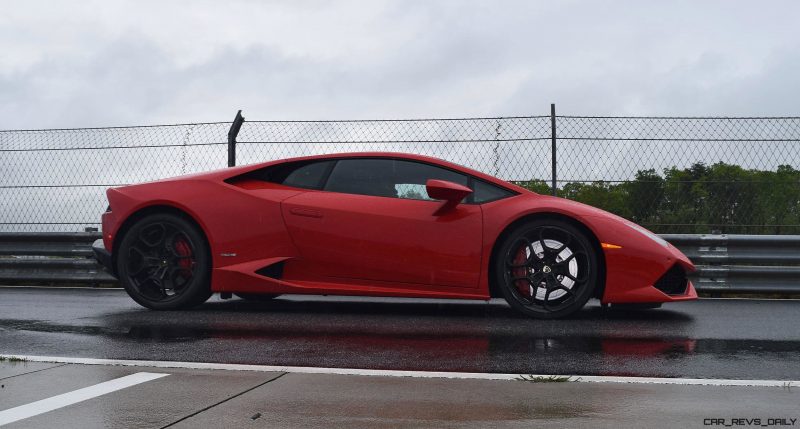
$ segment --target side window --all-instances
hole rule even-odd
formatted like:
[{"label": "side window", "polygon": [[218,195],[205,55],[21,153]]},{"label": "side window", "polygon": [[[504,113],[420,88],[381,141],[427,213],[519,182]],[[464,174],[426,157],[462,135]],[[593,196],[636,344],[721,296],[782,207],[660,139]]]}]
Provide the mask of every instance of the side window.
[{"label": "side window", "polygon": [[323,181],[333,163],[332,161],[323,161],[303,165],[286,172],[286,175],[280,183],[287,186],[309,189],[320,189]]},{"label": "side window", "polygon": [[366,195],[390,197],[398,197],[393,182],[394,161],[387,159],[344,159],[337,162],[325,186],[325,191]]},{"label": "side window", "polygon": [[345,159],[338,162],[331,173],[324,190],[336,192],[409,199],[431,200],[426,191],[425,185],[428,179],[439,179],[461,184],[467,186],[468,176],[423,163],[410,161],[387,159]]},{"label": "side window", "polygon": [[481,203],[497,200],[513,195],[511,191],[504,189],[477,179],[474,179],[472,183],[473,194],[471,196],[471,202],[480,204]]},{"label": "side window", "polygon": [[427,194],[426,186],[421,184],[396,184],[395,187],[397,194],[398,198],[406,199],[427,200],[431,200]]},{"label": "side window", "polygon": [[419,162],[389,159],[362,158],[364,159],[344,159],[337,162],[324,186],[326,191],[416,200],[432,200],[427,193],[426,184],[429,179],[444,180],[470,187],[474,192],[465,199],[466,203],[482,203],[502,199],[515,193],[478,179],[471,179],[466,175],[439,167]]},{"label": "side window", "polygon": [[227,179],[226,183],[235,184],[242,181],[257,181],[281,184],[288,186],[307,189],[321,189],[324,181],[334,164],[333,160],[325,160],[321,161],[299,161],[295,162],[281,163],[245,173],[245,174]]},{"label": "side window", "polygon": [[467,186],[468,182],[468,176],[428,164],[405,161],[396,161],[396,167],[397,173],[395,182],[395,189],[397,190],[399,198],[427,200],[433,200],[428,196],[426,186],[427,180],[432,179],[444,180]]}]

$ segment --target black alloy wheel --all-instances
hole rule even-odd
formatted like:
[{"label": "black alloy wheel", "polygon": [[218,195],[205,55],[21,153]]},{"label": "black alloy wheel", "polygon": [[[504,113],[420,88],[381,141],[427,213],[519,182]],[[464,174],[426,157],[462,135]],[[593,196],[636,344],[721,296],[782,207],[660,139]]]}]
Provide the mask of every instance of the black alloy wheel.
[{"label": "black alloy wheel", "polygon": [[197,227],[182,217],[171,214],[154,214],[141,219],[126,233],[118,250],[117,271],[125,289],[136,302],[145,307],[158,310],[168,310],[189,308],[203,303],[211,296],[210,287],[210,258],[208,246],[204,237]]},{"label": "black alloy wheel", "polygon": [[598,257],[590,241],[582,231],[569,223],[553,219],[543,219],[529,222],[513,230],[504,240],[499,249],[495,262],[495,280],[507,302],[515,309],[529,316],[548,319],[567,316],[580,310],[592,295],[597,284],[598,264]]}]

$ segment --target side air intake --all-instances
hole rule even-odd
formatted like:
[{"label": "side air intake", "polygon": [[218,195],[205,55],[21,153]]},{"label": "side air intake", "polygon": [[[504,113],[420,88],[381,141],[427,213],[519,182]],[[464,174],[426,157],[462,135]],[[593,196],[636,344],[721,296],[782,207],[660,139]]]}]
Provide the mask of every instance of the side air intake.
[{"label": "side air intake", "polygon": [[282,261],[277,263],[266,266],[256,271],[256,274],[266,277],[277,279],[281,279],[283,274],[284,261]]},{"label": "side air intake", "polygon": [[683,268],[676,264],[669,269],[654,285],[659,290],[668,295],[681,295],[685,294],[688,286],[688,281],[686,272]]}]

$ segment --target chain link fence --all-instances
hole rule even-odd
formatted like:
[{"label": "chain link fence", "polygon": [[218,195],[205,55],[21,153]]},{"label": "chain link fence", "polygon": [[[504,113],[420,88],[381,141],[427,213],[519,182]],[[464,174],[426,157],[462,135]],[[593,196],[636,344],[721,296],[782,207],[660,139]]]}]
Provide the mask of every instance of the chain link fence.
[{"label": "chain link fence", "polygon": [[585,117],[565,116],[557,118],[559,195],[606,209],[662,233],[703,233],[712,232],[754,234],[800,234],[800,131],[800,117],[746,118],[626,117]]},{"label": "chain link fence", "polygon": [[[590,117],[549,115],[518,117],[451,119],[327,121],[246,121],[241,128],[236,146],[236,161],[239,165],[289,157],[326,153],[362,151],[410,152],[442,158],[508,180],[541,193],[551,193],[555,181],[558,195],[600,207],[634,220],[658,232],[800,233],[800,117],[768,118]],[[3,167],[0,177],[0,231],[76,231],[99,226],[99,215],[106,209],[105,188],[227,167],[229,122],[191,124],[135,127],[0,131],[0,155]],[[553,146],[557,161],[553,170]]]}]

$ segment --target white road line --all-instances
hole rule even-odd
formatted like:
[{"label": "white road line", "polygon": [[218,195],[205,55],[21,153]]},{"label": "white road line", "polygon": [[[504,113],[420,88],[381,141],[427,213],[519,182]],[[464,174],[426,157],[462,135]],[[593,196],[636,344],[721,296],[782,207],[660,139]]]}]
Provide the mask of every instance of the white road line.
[{"label": "white road line", "polygon": [[[373,376],[434,378],[501,380],[520,380],[522,376],[527,378],[534,377],[548,378],[553,375],[490,373],[446,372],[424,371],[386,370],[339,368],[283,366],[183,362],[103,359],[38,356],[17,356],[16,357],[35,362],[50,362],[92,365],[106,365],[169,368],[271,372]],[[680,378],[603,376],[557,375],[554,377],[568,377],[571,382],[652,384],[723,386],[787,387],[800,387],[800,380],[714,379]]]},{"label": "white road line", "polygon": [[156,373],[140,372],[55,396],[6,410],[0,412],[0,426],[8,424],[84,401],[90,399],[129,387],[170,375],[163,373]]}]

